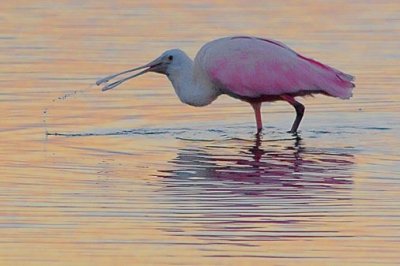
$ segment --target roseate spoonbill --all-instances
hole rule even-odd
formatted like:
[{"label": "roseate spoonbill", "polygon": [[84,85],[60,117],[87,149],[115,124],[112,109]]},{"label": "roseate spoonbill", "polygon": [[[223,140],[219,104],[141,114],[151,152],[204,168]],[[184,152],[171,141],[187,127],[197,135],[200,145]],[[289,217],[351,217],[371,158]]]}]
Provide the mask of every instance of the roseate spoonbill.
[{"label": "roseate spoonbill", "polygon": [[205,44],[200,50],[193,61],[181,49],[174,49],[166,51],[159,57],[148,64],[106,77],[97,81],[97,85],[103,84],[120,75],[143,69],[142,71],[104,86],[103,91],[109,90],[130,79],[148,72],[154,72],[164,74],[169,78],[177,95],[182,102],[192,106],[204,106],[210,104],[221,94],[225,94],[249,103],[254,109],[258,134],[262,129],[261,106],[262,102],[269,102],[281,100],[286,101],[294,107],[296,112],[296,118],[289,132],[296,133],[304,113],[305,107],[299,102],[295,100],[295,96],[303,96],[317,94],[322,94],[343,99],[352,97],[353,77],[338,70],[314,60],[303,56],[297,53],[284,44],[275,40],[245,36],[236,36],[217,39]]}]

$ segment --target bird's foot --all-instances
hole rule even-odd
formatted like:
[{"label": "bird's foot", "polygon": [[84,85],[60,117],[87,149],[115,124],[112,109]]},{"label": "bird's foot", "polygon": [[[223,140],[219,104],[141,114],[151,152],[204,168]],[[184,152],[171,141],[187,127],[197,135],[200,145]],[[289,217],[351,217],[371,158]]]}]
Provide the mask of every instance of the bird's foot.
[{"label": "bird's foot", "polygon": [[299,133],[300,132],[291,130],[286,132],[289,133],[293,136],[295,137],[299,137]]},{"label": "bird's foot", "polygon": [[255,135],[254,135],[257,140],[258,138],[258,140],[262,138],[262,129],[258,129]]}]

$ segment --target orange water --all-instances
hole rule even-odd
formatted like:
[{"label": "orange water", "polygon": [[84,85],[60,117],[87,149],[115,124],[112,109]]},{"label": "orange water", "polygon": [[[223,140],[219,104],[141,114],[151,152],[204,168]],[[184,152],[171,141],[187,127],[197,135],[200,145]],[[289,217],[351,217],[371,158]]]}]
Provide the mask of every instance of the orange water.
[{"label": "orange water", "polygon": [[[369,265],[398,265],[400,261],[399,101],[400,75],[399,61],[400,5],[397,1],[249,1],[209,1],[195,4],[184,1],[21,1],[0,2],[0,113],[0,265]],[[286,134],[294,118],[294,111],[285,103],[265,104],[263,110],[265,130],[261,140],[254,138],[254,120],[251,108],[244,103],[224,96],[206,108],[193,108],[180,103],[166,78],[151,73],[104,93],[92,84],[100,77],[146,63],[167,49],[179,47],[193,56],[203,43],[218,37],[245,34],[273,38],[284,42],[299,52],[356,76],[356,86],[352,100],[342,101],[321,96],[301,100],[306,106],[306,115],[301,127],[301,140]]]}]

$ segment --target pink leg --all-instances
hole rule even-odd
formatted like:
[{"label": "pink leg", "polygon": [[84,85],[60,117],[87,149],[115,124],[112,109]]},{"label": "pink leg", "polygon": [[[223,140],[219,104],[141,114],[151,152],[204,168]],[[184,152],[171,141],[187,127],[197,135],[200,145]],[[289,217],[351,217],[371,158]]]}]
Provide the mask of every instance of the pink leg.
[{"label": "pink leg", "polygon": [[304,105],[303,105],[295,100],[292,96],[286,95],[282,95],[281,98],[286,101],[288,102],[295,108],[296,112],[296,118],[294,122],[290,131],[290,133],[297,133],[297,130],[300,123],[304,114],[305,109]]},{"label": "pink leg", "polygon": [[251,103],[252,106],[254,110],[255,114],[256,121],[257,125],[257,133],[260,133],[262,130],[262,124],[261,111],[260,113],[261,107],[262,102],[257,102],[255,103]]}]

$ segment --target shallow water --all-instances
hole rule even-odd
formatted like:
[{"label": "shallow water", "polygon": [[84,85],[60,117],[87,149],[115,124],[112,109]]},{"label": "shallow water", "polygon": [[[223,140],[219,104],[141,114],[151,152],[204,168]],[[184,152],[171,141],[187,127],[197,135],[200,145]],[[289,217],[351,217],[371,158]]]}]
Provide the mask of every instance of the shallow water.
[{"label": "shallow water", "polygon": [[[400,233],[399,101],[400,73],[399,67],[400,5],[395,1],[333,1],[239,2],[213,1],[191,4],[184,1],[171,1],[167,3],[122,1],[35,1],[2,1],[0,20],[0,110],[3,116],[0,126],[0,265],[340,265],[398,265]],[[286,133],[295,117],[292,108],[284,103],[265,104],[263,108],[265,130],[260,139],[254,136],[254,119],[250,106],[223,96],[209,107],[193,108],[179,103],[167,79],[155,74],[149,74],[131,81],[113,90],[102,93],[93,83],[100,77],[146,63],[168,48],[180,47],[193,56],[203,43],[217,37],[248,34],[281,40],[302,54],[317,59],[356,76],[356,86],[352,100],[342,101],[321,96],[301,100],[307,108],[299,138]]]}]

